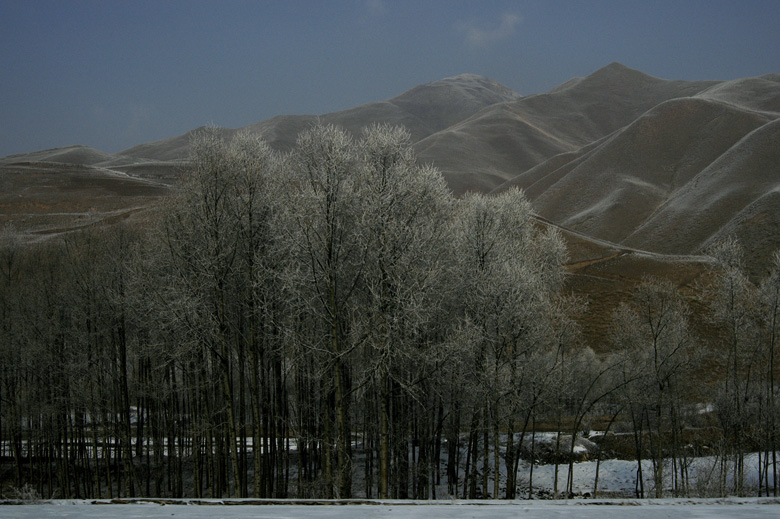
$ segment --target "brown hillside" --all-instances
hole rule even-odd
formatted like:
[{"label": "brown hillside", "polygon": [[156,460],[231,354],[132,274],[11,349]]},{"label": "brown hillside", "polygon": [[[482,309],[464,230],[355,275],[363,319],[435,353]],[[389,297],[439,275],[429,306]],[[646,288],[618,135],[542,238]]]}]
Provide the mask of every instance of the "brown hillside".
[{"label": "brown hillside", "polygon": [[90,225],[115,222],[147,208],[169,192],[169,188],[159,183],[135,178],[119,173],[89,166],[39,162],[24,162],[0,165],[0,226],[10,223],[29,239],[33,240],[74,230]]},{"label": "brown hillside", "polygon": [[[766,117],[728,105],[696,98],[683,98],[662,103],[592,150],[573,167],[535,198],[534,205],[540,215],[562,225],[599,238],[621,243],[638,229],[678,191],[747,134],[767,122]],[[632,246],[658,251],[654,244],[634,240]],[[691,253],[689,248],[663,250],[668,254]]]},{"label": "brown hillside", "polygon": [[[513,90],[490,79],[472,74],[463,74],[415,87],[389,100],[365,104],[351,109],[320,115],[294,115],[280,116],[243,128],[262,135],[273,148],[284,151],[292,148],[299,133],[317,122],[340,125],[356,135],[365,126],[375,122],[382,122],[404,126],[411,132],[414,142],[446,128],[490,105],[509,101],[519,97]],[[120,152],[124,156],[161,160],[184,160],[189,154],[190,132],[183,135],[160,141],[140,145]],[[229,135],[238,130],[226,130],[224,134]]]},{"label": "brown hillside", "polygon": [[691,96],[719,83],[704,81],[673,81],[656,78],[614,62],[589,76],[569,81],[545,94],[529,96],[497,106],[490,107],[455,126],[422,140],[416,147],[421,160],[435,164],[440,168],[455,192],[460,193],[470,190],[491,190],[558,153],[573,151],[605,136],[629,124],[637,117],[659,103],[674,98]]},{"label": "brown hillside", "polygon": [[700,172],[678,192],[655,214],[625,240],[627,244],[665,253],[698,252],[720,237],[735,233],[747,247],[754,249],[754,254],[748,254],[755,262],[766,263],[772,251],[780,246],[780,236],[777,225],[780,220],[780,139],[780,118],[767,123],[749,133]]},{"label": "brown hillside", "polygon": [[649,253],[594,238],[557,226],[543,219],[539,219],[541,225],[558,227],[566,243],[570,258],[566,267],[568,274],[564,290],[580,297],[587,302],[587,311],[578,317],[585,343],[599,353],[609,352],[608,334],[613,313],[621,303],[629,301],[636,287],[649,277],[669,280],[677,286],[693,304],[697,286],[705,281],[711,273],[708,258],[697,256],[677,256]]}]

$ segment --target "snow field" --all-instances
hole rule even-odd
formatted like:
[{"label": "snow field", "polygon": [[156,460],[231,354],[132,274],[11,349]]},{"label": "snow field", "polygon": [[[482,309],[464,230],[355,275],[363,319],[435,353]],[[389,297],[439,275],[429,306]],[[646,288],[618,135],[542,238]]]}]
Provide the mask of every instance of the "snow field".
[{"label": "snow field", "polygon": [[510,519],[527,517],[537,519],[567,518],[606,519],[630,517],[634,519],[677,518],[777,518],[780,514],[780,499],[725,499],[721,500],[639,500],[559,501],[469,502],[453,501],[448,504],[429,504],[425,502],[378,502],[374,505],[254,505],[232,506],[187,506],[184,500],[181,505],[163,505],[152,503],[116,505],[100,504],[78,501],[55,501],[37,505],[8,505],[0,507],[0,517],[7,519],[43,519],[52,518],[157,519],[183,517],[195,519],[284,519],[314,517],[321,519],[370,519],[393,518],[420,519],[456,519],[479,518]]}]

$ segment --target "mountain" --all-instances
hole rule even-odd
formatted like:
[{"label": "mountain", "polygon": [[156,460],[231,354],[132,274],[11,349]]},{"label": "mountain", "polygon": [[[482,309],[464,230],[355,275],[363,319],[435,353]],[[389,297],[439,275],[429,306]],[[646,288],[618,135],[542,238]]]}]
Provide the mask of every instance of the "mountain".
[{"label": "mountain", "polygon": [[[273,148],[284,151],[293,147],[300,132],[319,122],[338,125],[357,135],[362,128],[373,122],[382,122],[404,126],[410,131],[413,141],[417,141],[454,124],[493,104],[506,102],[518,98],[519,94],[493,80],[473,74],[462,74],[415,87],[393,98],[383,101],[370,103],[346,110],[320,115],[282,115],[244,128],[223,130],[226,136],[242,130],[261,134]],[[119,153],[125,156],[161,160],[180,160],[188,157],[191,132],[165,140],[139,145]]]},{"label": "mountain", "polygon": [[614,242],[622,242],[674,193],[725,152],[746,134],[768,122],[765,117],[736,109],[730,106],[694,98],[682,98],[662,103],[641,116],[580,159],[576,166],[541,192],[535,199],[535,207],[539,214],[562,225]]},{"label": "mountain", "polygon": [[[659,79],[615,62],[585,77],[574,78],[542,94],[523,97],[503,85],[482,76],[463,74],[418,86],[388,100],[365,104],[351,109],[320,115],[282,115],[239,129],[221,129],[226,138],[241,130],[261,134],[275,150],[290,150],[300,132],[318,122],[340,125],[357,135],[363,127],[374,122],[401,124],[409,129],[420,160],[437,165],[455,194],[473,190],[497,192],[515,185],[523,188],[541,217],[581,233],[629,247],[666,254],[690,254],[702,251],[710,241],[727,232],[751,234],[745,224],[760,213],[760,221],[774,222],[773,210],[776,134],[774,122],[780,115],[780,73],[728,81],[690,81]],[[54,164],[92,168],[95,175],[114,173],[164,184],[174,184],[188,155],[191,136],[198,129],[164,140],[142,144],[113,155],[79,145],[2,158],[0,166],[39,163],[51,170]],[[739,174],[751,177],[749,184],[739,179]]]},{"label": "mountain", "polygon": [[[497,192],[517,186],[523,189],[535,208],[540,227],[558,227],[569,247],[568,289],[590,300],[588,315],[581,324],[590,344],[600,351],[612,310],[629,296],[647,274],[670,280],[685,291],[709,272],[705,249],[723,236],[737,235],[745,247],[747,264],[754,280],[765,274],[774,251],[780,247],[780,73],[726,81],[687,81],[656,78],[615,62],[585,77],[574,78],[542,94],[523,96],[488,78],[467,73],[418,86],[390,99],[322,115],[282,115],[242,128],[221,130],[227,138],[239,131],[258,132],[277,150],[292,149],[300,132],[319,122],[343,126],[357,136],[363,127],[375,122],[401,124],[409,128],[419,160],[438,166],[455,195],[470,191]],[[32,241],[91,225],[140,218],[173,190],[185,168],[191,136],[197,129],[181,135],[139,145],[113,155],[84,146],[72,146],[0,158],[0,226],[10,222]]]},{"label": "mountain", "polygon": [[[72,146],[0,158],[0,225],[11,222],[31,239],[58,234],[79,228],[86,223],[114,222],[119,215],[132,215],[154,204],[170,191],[170,186],[176,183],[189,154],[189,142],[196,129],[181,135],[159,141],[139,145],[114,155],[84,146]],[[343,126],[357,135],[363,127],[375,122],[405,125],[416,141],[452,125],[490,105],[518,99],[519,95],[508,88],[490,79],[472,74],[463,74],[415,87],[389,100],[366,104],[347,110],[321,115],[283,115],[244,128],[220,130],[227,138],[239,131],[259,132],[275,149],[283,151],[294,146],[298,133],[320,121]]]},{"label": "mountain", "polygon": [[[290,150],[300,132],[318,122],[341,125],[357,136],[363,127],[374,122],[401,124],[409,128],[419,159],[438,166],[455,195],[470,191],[498,192],[516,185],[524,189],[540,218],[578,233],[623,247],[660,254],[700,254],[711,242],[727,234],[736,234],[754,247],[748,261],[756,273],[765,266],[771,249],[780,245],[780,237],[773,226],[780,221],[778,197],[778,122],[780,115],[780,73],[728,81],[691,81],[660,79],[615,62],[584,77],[576,77],[542,94],[522,96],[491,79],[467,73],[418,86],[390,99],[322,115],[282,115],[242,128],[221,130],[227,138],[241,130],[260,134],[278,151]],[[0,158],[0,173],[7,176],[5,196],[27,197],[22,180],[14,174],[21,167],[46,172],[55,192],[64,184],[55,182],[55,171],[60,168],[63,178],[73,174],[77,165],[81,172],[117,185],[142,182],[150,204],[176,182],[188,155],[190,138],[197,129],[168,139],[142,144],[113,155],[80,145]]]},{"label": "mountain", "polygon": [[629,247],[664,254],[701,254],[714,240],[734,233],[749,247],[748,262],[754,276],[766,270],[772,251],[780,246],[776,225],[780,220],[780,206],[776,199],[780,176],[778,119],[780,115],[780,83],[775,75],[719,83],[703,89],[692,96],[677,97],[656,105],[613,133],[574,151],[560,154],[522,172],[495,190],[500,191],[511,186],[523,187],[539,215],[567,228]]},{"label": "mountain", "polygon": [[456,194],[471,190],[489,191],[559,153],[572,152],[629,124],[649,109],[669,99],[691,96],[719,84],[711,81],[674,81],[655,78],[614,62],[584,78],[575,78],[543,94],[528,96],[486,108],[464,121],[417,143],[416,148],[421,160],[434,163],[443,173]]}]

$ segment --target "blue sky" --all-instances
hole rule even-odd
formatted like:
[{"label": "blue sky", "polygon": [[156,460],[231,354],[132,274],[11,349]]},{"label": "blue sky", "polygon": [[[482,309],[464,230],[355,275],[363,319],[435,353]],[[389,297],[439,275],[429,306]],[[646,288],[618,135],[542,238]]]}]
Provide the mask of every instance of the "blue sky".
[{"label": "blue sky", "polygon": [[0,156],[80,143],[113,153],[140,143],[174,136],[207,123],[236,128],[281,114],[324,113],[392,97],[416,85],[465,72],[487,75],[523,94],[541,93],[575,76],[586,75],[614,61],[667,79],[729,79],[780,72],[780,0],[513,1],[405,0],[170,1],[0,0]]}]

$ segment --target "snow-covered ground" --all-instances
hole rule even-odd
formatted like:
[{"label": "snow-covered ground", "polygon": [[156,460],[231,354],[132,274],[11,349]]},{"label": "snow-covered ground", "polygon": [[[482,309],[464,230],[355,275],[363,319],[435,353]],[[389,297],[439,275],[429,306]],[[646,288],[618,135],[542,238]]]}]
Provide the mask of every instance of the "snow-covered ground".
[{"label": "snow-covered ground", "polygon": [[607,500],[591,501],[581,500],[559,501],[469,502],[452,501],[446,504],[384,502],[373,505],[259,505],[228,506],[137,504],[110,505],[85,502],[62,501],[33,505],[0,505],[0,517],[10,519],[85,518],[128,519],[132,518],[155,519],[182,517],[197,519],[228,519],[251,518],[284,519],[310,517],[321,519],[362,519],[367,518],[448,519],[485,518],[506,519],[524,517],[542,519],[566,517],[604,519],[617,518],[648,519],[674,517],[680,518],[777,518],[780,514],[780,499],[757,499],[689,500],[629,500],[621,501]]},{"label": "snow-covered ground", "polygon": [[[724,460],[716,455],[686,459],[687,489],[679,487],[683,484],[678,480],[678,496],[717,497],[732,494],[734,485],[733,474],[733,460]],[[601,461],[598,471],[598,496],[605,496],[627,498],[636,497],[638,470],[638,462],[630,460],[606,459]],[[529,481],[536,497],[551,497],[555,484],[555,464],[535,464],[532,468],[529,462],[522,461],[517,470],[518,497],[528,497]],[[597,465],[594,459],[597,447],[591,442],[578,437],[574,452],[590,457],[591,461],[574,462],[573,467],[573,479],[572,490],[575,495],[588,497],[593,494]],[[760,474],[763,488],[773,486],[771,465],[766,475],[766,460],[757,453],[748,453],[744,459],[744,495],[758,495]],[[664,464],[664,496],[672,496],[675,489],[675,467],[679,475],[680,459],[676,468],[668,458]],[[642,460],[642,476],[644,483],[645,497],[655,497],[652,460]],[[542,433],[537,435],[537,453],[545,448],[549,451],[554,451],[555,433]],[[569,469],[568,464],[561,464],[557,466],[559,496],[564,497]],[[503,486],[506,480],[506,468],[502,465],[500,469],[500,487],[498,495],[503,496],[505,491]],[[489,475],[488,486],[489,497],[497,495],[493,486],[493,474]],[[570,447],[570,436],[564,436],[561,451],[567,452]],[[447,485],[437,487],[437,497],[447,496]],[[463,491],[464,466],[461,461],[459,493]],[[482,459],[477,464],[478,469],[482,469]],[[488,456],[492,463],[493,452]],[[500,453],[503,460],[504,453],[503,448]]]},{"label": "snow-covered ground", "polygon": [[[666,460],[664,471],[664,495],[714,497],[733,494],[733,460],[724,462],[716,455],[688,459],[687,476],[688,488],[674,493],[674,472],[671,460]],[[599,470],[598,497],[606,496],[627,498],[636,497],[638,470],[637,461],[606,459],[601,462]],[[530,482],[533,487],[533,495],[537,498],[552,498],[555,485],[555,466],[551,464],[536,464],[532,467],[527,461],[521,461],[518,468],[517,481],[517,497],[528,497]],[[573,480],[572,489],[574,496],[592,496],[597,464],[592,460],[596,457],[598,446],[588,439],[577,436],[574,453],[589,461],[576,462],[573,466]],[[745,455],[744,474],[744,495],[758,495],[760,474],[764,488],[773,486],[772,470],[760,469],[758,452]],[[353,445],[354,454],[353,497],[365,497],[365,491],[363,446],[359,438]],[[458,496],[449,496],[447,482],[443,476],[440,484],[436,488],[436,498],[441,499],[450,499],[454,497],[464,497],[466,454],[462,452],[459,461]],[[550,432],[542,432],[535,435],[535,449],[538,457],[544,459],[542,452],[550,453],[555,451],[556,435]],[[645,497],[654,497],[653,467],[651,460],[643,460],[642,467]],[[568,464],[558,465],[558,495],[564,497],[568,475]],[[498,496],[504,496],[507,478],[504,463],[505,450],[502,443]],[[489,473],[486,497],[495,497],[493,470],[493,449],[488,452]],[[561,435],[560,452],[568,452],[571,447],[571,435]],[[478,490],[481,491],[484,451],[476,464],[478,476]],[[7,442],[5,446],[0,443],[0,454],[10,459],[13,455]],[[191,473],[185,476],[185,495],[192,495]],[[440,473],[446,473],[447,449],[443,448]],[[531,438],[526,436],[524,443],[526,454],[530,451]],[[289,439],[291,452],[297,451],[295,439]],[[296,467],[292,466],[291,482],[296,481]],[[708,412],[710,407],[702,407],[700,412]],[[252,438],[247,438],[248,446],[252,448]],[[519,441],[520,435],[515,434],[515,442]],[[468,440],[464,437],[462,441],[464,446]],[[167,450],[167,438],[163,445]],[[98,451],[98,457],[102,456],[102,451]],[[762,465],[767,461],[761,458]]]},{"label": "snow-covered ground", "polygon": [[[600,462],[598,491],[627,498],[635,495],[637,472],[637,461],[610,459]],[[689,495],[719,495],[720,459],[712,456],[692,459],[688,468],[690,482]],[[573,464],[574,477],[573,490],[575,494],[592,493],[596,472],[596,462],[588,461]],[[752,493],[758,488],[759,462],[756,452],[745,456],[745,488]],[[535,465],[533,473],[533,487],[550,490],[554,487],[554,465]],[[643,459],[643,473],[646,495],[652,495],[653,482],[652,461]],[[521,462],[519,474],[519,492],[523,495],[523,485],[527,485],[530,474],[530,465]],[[558,488],[562,491],[565,487],[568,474],[568,465],[559,465]],[[671,463],[667,459],[665,471],[665,492],[673,489]],[[733,484],[732,474],[728,473],[726,477],[726,493]],[[770,468],[768,479],[770,488],[774,485]],[[733,469],[729,462],[726,469]]]}]

